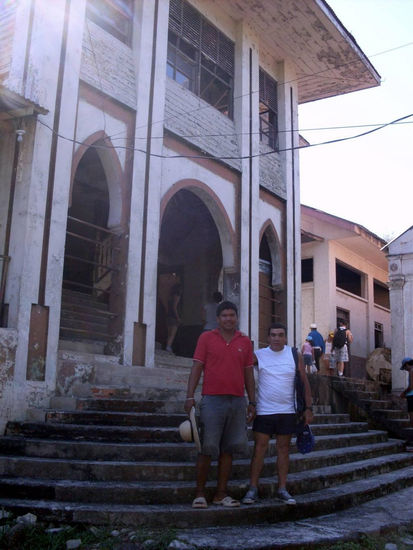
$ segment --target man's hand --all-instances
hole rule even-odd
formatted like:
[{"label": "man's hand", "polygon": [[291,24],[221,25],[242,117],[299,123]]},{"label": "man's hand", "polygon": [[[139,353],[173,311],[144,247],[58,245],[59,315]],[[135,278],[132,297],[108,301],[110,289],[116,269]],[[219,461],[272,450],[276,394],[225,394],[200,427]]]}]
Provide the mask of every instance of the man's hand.
[{"label": "man's hand", "polygon": [[187,398],[185,401],[184,405],[184,409],[188,416],[192,407],[195,407],[195,399],[193,398]]},{"label": "man's hand", "polygon": [[314,415],[313,417],[313,413],[310,409],[306,409],[304,412],[304,418],[305,424],[309,424],[313,421]]},{"label": "man's hand", "polygon": [[251,423],[254,419],[256,415],[256,407],[253,405],[249,404],[247,410],[247,423]]}]

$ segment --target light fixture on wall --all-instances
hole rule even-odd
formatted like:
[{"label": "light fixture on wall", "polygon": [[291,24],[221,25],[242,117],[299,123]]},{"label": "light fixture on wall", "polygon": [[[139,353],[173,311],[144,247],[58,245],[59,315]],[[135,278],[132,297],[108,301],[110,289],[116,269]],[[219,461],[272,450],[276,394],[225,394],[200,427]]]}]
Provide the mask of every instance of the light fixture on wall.
[{"label": "light fixture on wall", "polygon": [[16,132],[17,138],[17,142],[21,143],[23,140],[23,136],[25,135],[26,131],[22,129],[17,129]]}]

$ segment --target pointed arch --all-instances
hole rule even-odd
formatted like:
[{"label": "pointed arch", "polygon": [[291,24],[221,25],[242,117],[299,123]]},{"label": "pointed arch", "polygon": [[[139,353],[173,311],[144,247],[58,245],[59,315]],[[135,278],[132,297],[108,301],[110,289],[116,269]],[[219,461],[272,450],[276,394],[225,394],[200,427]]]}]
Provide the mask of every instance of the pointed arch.
[{"label": "pointed arch", "polygon": [[[124,177],[124,173],[119,158],[113,145],[110,139],[104,131],[98,131],[91,135],[78,147],[73,156],[70,193],[70,197],[72,196],[73,184],[76,171],[83,156],[90,147],[96,146],[96,152],[102,164],[103,169],[105,173],[109,196],[109,211],[107,225],[108,228],[115,228],[121,225],[123,201],[122,198],[122,181]],[[68,203],[71,204],[71,197]]]},{"label": "pointed arch", "polygon": [[283,284],[283,255],[281,252],[281,246],[277,231],[276,230],[272,221],[269,218],[262,226],[260,232],[260,243],[261,243],[264,235],[267,241],[271,257],[272,276],[271,281],[273,287],[280,288]]},{"label": "pointed arch", "polygon": [[161,201],[161,223],[167,204],[176,193],[183,189],[190,191],[196,195],[205,205],[210,213],[214,221],[217,228],[221,243],[223,262],[223,269],[233,269],[235,265],[236,236],[232,225],[224,206],[218,196],[205,184],[199,180],[191,179],[184,179],[177,182],[166,192]]}]

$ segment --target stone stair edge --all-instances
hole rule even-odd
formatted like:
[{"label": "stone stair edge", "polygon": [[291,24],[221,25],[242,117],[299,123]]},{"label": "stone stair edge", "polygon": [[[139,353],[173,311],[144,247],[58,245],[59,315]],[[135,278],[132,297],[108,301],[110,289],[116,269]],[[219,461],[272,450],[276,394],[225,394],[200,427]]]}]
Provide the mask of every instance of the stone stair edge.
[{"label": "stone stair edge", "polygon": [[[180,530],[176,533],[176,538],[191,546],[195,547],[199,550],[258,550],[275,550],[290,549],[315,550],[338,542],[357,541],[364,535],[377,535],[400,531],[407,527],[413,527],[413,508],[410,504],[413,500],[413,487],[402,490],[395,495],[391,494],[383,496],[375,500],[360,504],[356,516],[352,509],[348,509],[321,516],[303,520],[285,522],[273,525],[263,524],[254,526],[216,527],[205,528],[201,531],[196,529]],[[394,509],[401,510],[401,513],[394,514]]]},{"label": "stone stair edge", "polygon": [[[296,495],[297,504],[294,508],[278,501],[271,503],[259,503],[232,509],[228,509],[212,506],[205,510],[192,509],[188,504],[161,505],[117,504],[98,504],[88,503],[82,504],[65,501],[38,501],[0,498],[0,505],[12,510],[29,508],[32,513],[43,515],[51,514],[54,518],[73,523],[112,524],[129,524],[151,526],[169,525],[169,527],[186,528],[195,523],[200,527],[223,524],[230,521],[234,524],[241,523],[245,525],[246,519],[253,524],[264,521],[281,522],[292,515],[295,519],[319,516],[330,512],[333,505],[337,511],[383,496],[383,491],[399,491],[406,488],[405,471],[397,470],[396,471],[342,484],[337,487],[329,487],[303,495]],[[402,470],[411,470],[411,477],[407,478],[413,486],[413,466]]]}]

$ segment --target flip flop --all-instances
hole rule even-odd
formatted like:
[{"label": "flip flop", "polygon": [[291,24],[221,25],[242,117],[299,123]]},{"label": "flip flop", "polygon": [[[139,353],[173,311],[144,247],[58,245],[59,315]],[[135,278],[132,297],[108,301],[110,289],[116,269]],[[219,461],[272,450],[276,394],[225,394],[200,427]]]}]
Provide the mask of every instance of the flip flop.
[{"label": "flip flop", "polygon": [[239,507],[241,503],[237,500],[229,496],[227,496],[220,500],[213,500],[213,504],[217,505],[221,505],[225,507]]},{"label": "flip flop", "polygon": [[192,508],[196,508],[203,509],[207,508],[208,506],[207,502],[205,498],[201,496],[194,499],[192,503]]}]

